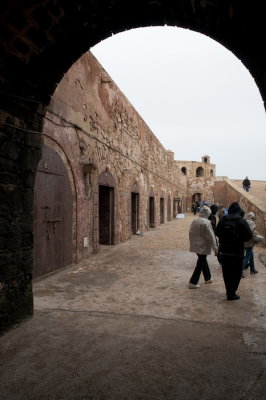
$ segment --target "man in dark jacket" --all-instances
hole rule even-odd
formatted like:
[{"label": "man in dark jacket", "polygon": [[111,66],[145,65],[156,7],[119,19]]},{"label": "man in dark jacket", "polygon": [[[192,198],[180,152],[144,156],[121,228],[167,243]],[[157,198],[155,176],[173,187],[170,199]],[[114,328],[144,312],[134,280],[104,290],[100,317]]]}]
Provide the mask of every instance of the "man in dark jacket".
[{"label": "man in dark jacket", "polygon": [[243,219],[244,213],[237,202],[233,202],[228,209],[228,215],[225,215],[218,224],[215,233],[219,240],[219,247],[218,251],[220,256],[220,260],[222,265],[223,276],[227,295],[227,300],[236,300],[240,298],[236,293],[241,279],[242,271],[242,265],[244,253],[244,243],[252,238],[252,233],[247,221]]},{"label": "man in dark jacket", "polygon": [[247,176],[243,181],[242,184],[244,190],[248,192],[251,186],[250,180],[249,180]]},{"label": "man in dark jacket", "polygon": [[210,207],[211,211],[211,213],[209,217],[208,218],[211,222],[212,227],[215,233],[216,225],[216,214],[218,210],[218,206],[216,204],[212,204]]}]

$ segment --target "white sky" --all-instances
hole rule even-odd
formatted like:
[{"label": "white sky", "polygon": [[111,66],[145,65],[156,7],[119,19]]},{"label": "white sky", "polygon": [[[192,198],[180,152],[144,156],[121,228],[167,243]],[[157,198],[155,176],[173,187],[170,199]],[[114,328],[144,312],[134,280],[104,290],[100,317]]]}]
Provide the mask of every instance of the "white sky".
[{"label": "white sky", "polygon": [[261,96],[253,78],[239,59],[221,45],[208,37],[186,29],[166,27],[141,28],[123,32],[107,39],[94,46],[91,51],[141,116],[166,149],[174,151],[176,160],[201,161],[202,155],[209,155],[211,163],[216,164],[216,176],[227,176],[232,179],[244,179],[247,175],[250,179],[266,180],[265,156],[266,142],[266,117]]}]

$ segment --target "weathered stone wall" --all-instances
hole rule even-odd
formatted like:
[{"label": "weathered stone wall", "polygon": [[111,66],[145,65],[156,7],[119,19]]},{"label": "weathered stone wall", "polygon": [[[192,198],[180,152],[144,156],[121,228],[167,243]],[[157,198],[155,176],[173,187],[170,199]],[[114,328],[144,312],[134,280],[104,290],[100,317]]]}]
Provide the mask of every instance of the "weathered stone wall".
[{"label": "weathered stone wall", "polygon": [[216,165],[208,162],[202,162],[204,161],[199,162],[195,161],[176,161],[176,162],[179,167],[181,171],[183,169],[181,168],[186,168],[186,175],[188,179],[192,179],[196,177],[196,172],[198,168],[202,168],[204,172],[202,176],[202,177],[207,178],[211,178],[216,176]]},{"label": "weathered stone wall", "polygon": [[[130,214],[130,206],[131,188],[133,184],[137,184],[139,188],[140,204],[140,231],[148,230],[148,199],[151,189],[155,197],[155,227],[160,223],[160,198],[164,197],[164,221],[167,221],[167,209],[168,199],[170,195],[171,215],[173,215],[173,200],[177,197],[185,201],[186,194],[187,180],[176,164],[172,152],[166,151],[139,115],[91,53],[85,53],[71,68],[57,87],[47,111],[44,127],[45,142],[57,152],[59,147],[73,181],[72,187],[76,203],[73,209],[75,217],[75,235],[73,232],[73,243],[76,250],[76,259],[80,260],[99,248],[97,220],[98,216],[97,211],[98,177],[102,172],[107,171],[111,173],[116,183],[116,192],[115,243],[127,240],[131,237]],[[88,238],[88,247],[84,247],[84,238]]]},{"label": "weathered stone wall", "polygon": [[[246,213],[251,211],[255,213],[256,217],[256,223],[257,231],[266,238],[266,209],[265,202],[260,201],[255,197],[246,192],[230,181],[226,179],[225,183],[226,187],[226,201],[224,205],[227,207],[233,202],[235,201],[239,202],[240,206]],[[265,238],[263,243],[266,243]]]},{"label": "weathered stone wall", "polygon": [[[41,154],[41,137],[34,133],[33,129],[39,128],[28,124],[29,112],[29,107],[24,106],[19,118],[15,118],[4,111],[0,111],[1,128],[0,133],[0,222],[0,332],[19,322],[33,313],[32,282],[33,214],[33,191],[36,167]],[[18,104],[13,103],[13,109],[18,110]]]},{"label": "weathered stone wall", "polygon": [[[214,184],[216,172],[216,165],[209,162],[210,160],[209,156],[203,156],[201,162],[191,161],[176,161],[177,166],[179,167],[182,174],[187,177],[187,189],[186,210],[190,212],[192,205],[192,197],[197,193],[199,193],[201,197],[201,201],[205,201],[214,202],[213,186]],[[197,171],[200,167],[202,176],[198,176]]]},{"label": "weathered stone wall", "polygon": [[225,180],[214,181],[213,194],[214,192],[214,202],[215,204],[224,205],[224,207],[226,207],[225,205],[227,202],[227,186]]}]

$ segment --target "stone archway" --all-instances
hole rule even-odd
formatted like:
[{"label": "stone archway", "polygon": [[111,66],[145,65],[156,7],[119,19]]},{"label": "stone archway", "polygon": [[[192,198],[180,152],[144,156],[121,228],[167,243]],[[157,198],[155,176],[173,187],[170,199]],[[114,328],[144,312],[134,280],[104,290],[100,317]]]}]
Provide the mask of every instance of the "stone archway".
[{"label": "stone archway", "polygon": [[[41,135],[45,108],[48,104],[56,86],[70,66],[86,51],[101,40],[121,31],[135,27],[166,24],[191,29],[209,36],[222,44],[236,55],[249,70],[258,86],[264,103],[266,99],[266,83],[265,76],[266,62],[263,45],[260,38],[265,37],[266,27],[263,17],[264,13],[263,2],[258,3],[225,1],[215,0],[211,2],[196,0],[192,1],[176,0],[176,2],[139,0],[130,3],[120,0],[113,0],[107,8],[105,0],[94,2],[82,0],[70,4],[61,2],[41,2],[16,0],[16,2],[2,2],[0,8],[1,34],[1,62],[0,79],[1,85],[0,108],[1,123],[0,148],[1,189],[0,194],[1,213],[0,222],[4,232],[12,239],[7,241],[3,237],[1,250],[3,270],[1,281],[1,305],[5,312],[1,317],[0,330],[4,329],[33,313],[31,281],[33,240],[32,235],[32,218],[34,181],[38,162],[41,157],[42,139]],[[14,223],[11,230],[10,221]]]}]

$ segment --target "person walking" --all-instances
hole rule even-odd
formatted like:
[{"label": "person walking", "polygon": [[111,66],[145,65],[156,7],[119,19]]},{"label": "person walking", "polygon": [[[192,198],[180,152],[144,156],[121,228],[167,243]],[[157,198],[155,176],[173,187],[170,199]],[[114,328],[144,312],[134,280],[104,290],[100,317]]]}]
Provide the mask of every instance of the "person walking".
[{"label": "person walking", "polygon": [[243,181],[242,184],[244,190],[248,192],[249,192],[249,190],[251,186],[250,180],[249,180],[247,176]]},{"label": "person walking", "polygon": [[204,277],[205,283],[212,283],[212,279],[210,270],[208,264],[207,259],[207,255],[211,253],[212,248],[217,256],[217,247],[215,238],[211,223],[208,218],[211,213],[211,209],[207,206],[203,205],[200,209],[198,218],[192,221],[189,231],[190,251],[196,253],[198,257],[196,265],[193,273],[190,279],[188,287],[191,289],[196,289],[200,287],[198,283],[202,271]]},{"label": "person walking", "polygon": [[193,203],[192,206],[192,211],[194,214],[195,215],[196,215],[197,207],[196,203]]},{"label": "person walking", "polygon": [[242,273],[242,267],[244,252],[244,242],[249,241],[252,237],[252,233],[248,223],[243,217],[244,213],[240,206],[237,202],[233,202],[228,209],[228,214],[224,216],[218,224],[215,233],[219,240],[219,257],[222,267],[223,277],[227,296],[227,300],[237,300],[241,298],[236,293],[238,288]]},{"label": "person walking", "polygon": [[216,218],[216,214],[218,210],[218,206],[216,204],[212,204],[210,207],[211,211],[211,213],[209,217],[207,218],[210,220],[214,233],[215,231],[215,230],[217,222]]},{"label": "person walking", "polygon": [[263,237],[257,233],[255,221],[256,218],[254,213],[252,212],[247,213],[247,214],[245,218],[249,225],[252,233],[252,238],[248,241],[244,243],[245,254],[243,259],[242,270],[242,278],[246,278],[245,277],[244,271],[249,267],[250,267],[250,272],[251,274],[255,274],[258,272],[255,268],[254,259],[253,249],[254,245],[263,239]]}]

